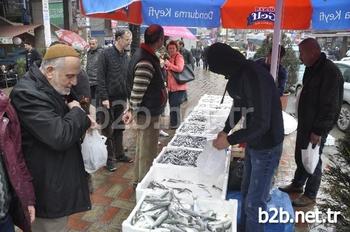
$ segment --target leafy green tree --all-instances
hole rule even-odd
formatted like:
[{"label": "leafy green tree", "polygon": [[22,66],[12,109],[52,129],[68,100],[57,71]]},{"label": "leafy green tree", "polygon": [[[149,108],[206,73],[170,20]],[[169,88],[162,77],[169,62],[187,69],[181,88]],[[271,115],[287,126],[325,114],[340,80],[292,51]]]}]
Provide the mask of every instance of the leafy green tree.
[{"label": "leafy green tree", "polygon": [[347,131],[344,138],[340,140],[338,147],[338,154],[330,156],[330,165],[326,170],[323,175],[324,186],[322,189],[325,194],[320,205],[320,210],[323,212],[327,212],[328,208],[334,212],[341,212],[337,217],[337,223],[330,224],[331,226],[335,226],[337,232],[346,232],[350,231],[350,131]]},{"label": "leafy green tree", "polygon": [[[282,58],[281,63],[286,69],[288,73],[288,78],[287,82],[285,90],[286,89],[287,90],[297,82],[297,77],[299,66],[299,60],[293,49],[293,44],[290,38],[285,35],[287,34],[282,33],[282,39],[281,43],[285,48],[286,49],[286,53],[284,57]],[[268,53],[272,46],[272,34],[269,34],[263,42],[262,45],[257,51],[254,57],[254,59],[262,57],[265,57]]]}]

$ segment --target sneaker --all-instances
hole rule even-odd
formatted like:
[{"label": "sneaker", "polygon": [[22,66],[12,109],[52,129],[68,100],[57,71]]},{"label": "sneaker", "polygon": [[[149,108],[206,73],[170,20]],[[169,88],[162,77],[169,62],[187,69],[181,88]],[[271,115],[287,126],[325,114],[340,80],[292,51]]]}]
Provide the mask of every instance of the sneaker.
[{"label": "sneaker", "polygon": [[116,167],[115,161],[107,161],[106,167],[108,171],[112,172],[116,171],[117,168]]},{"label": "sneaker", "polygon": [[299,187],[295,186],[293,183],[288,185],[280,187],[279,186],[279,190],[283,192],[290,193],[303,193],[303,187]]},{"label": "sneaker", "polygon": [[292,201],[292,205],[295,207],[302,207],[311,206],[315,204],[316,204],[316,200],[309,197],[304,194]]},{"label": "sneaker", "polygon": [[162,130],[161,129],[159,133],[161,135],[159,136],[168,137],[169,137],[169,134]]},{"label": "sneaker", "polygon": [[116,158],[117,162],[119,162],[132,163],[133,161],[133,159],[129,157],[124,154],[123,155]]}]

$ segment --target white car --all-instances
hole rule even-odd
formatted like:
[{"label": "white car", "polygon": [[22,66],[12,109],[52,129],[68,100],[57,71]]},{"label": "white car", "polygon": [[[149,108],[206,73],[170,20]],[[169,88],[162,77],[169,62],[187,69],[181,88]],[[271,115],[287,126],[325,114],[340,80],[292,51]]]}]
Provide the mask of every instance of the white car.
[{"label": "white car", "polygon": [[340,130],[345,131],[350,129],[350,61],[335,61],[334,63],[336,64],[342,73],[344,80],[344,88],[343,103],[338,121],[337,122],[337,126],[338,126]]}]

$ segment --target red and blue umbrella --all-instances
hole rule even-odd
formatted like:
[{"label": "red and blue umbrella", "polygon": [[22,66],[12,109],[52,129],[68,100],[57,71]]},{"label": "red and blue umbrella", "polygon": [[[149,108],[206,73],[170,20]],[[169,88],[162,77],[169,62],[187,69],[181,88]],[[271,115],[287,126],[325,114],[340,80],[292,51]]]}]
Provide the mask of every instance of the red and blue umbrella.
[{"label": "red and blue umbrella", "polygon": [[[249,29],[266,29],[273,28],[276,13],[275,6],[279,0],[190,0],[114,0],[107,1],[100,0],[81,0],[82,11],[86,16],[119,20],[137,24],[144,24],[149,25],[155,23],[166,26],[205,27],[218,27],[221,25],[226,28]],[[350,30],[350,0],[283,0],[281,28],[286,29],[290,29],[333,30]]]}]

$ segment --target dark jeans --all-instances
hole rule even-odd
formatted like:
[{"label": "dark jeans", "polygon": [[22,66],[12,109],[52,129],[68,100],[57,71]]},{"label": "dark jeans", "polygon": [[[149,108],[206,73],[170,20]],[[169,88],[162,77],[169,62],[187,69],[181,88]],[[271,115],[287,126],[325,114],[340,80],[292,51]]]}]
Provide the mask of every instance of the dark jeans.
[{"label": "dark jeans", "polygon": [[15,230],[14,231],[14,226],[11,216],[8,214],[6,217],[0,220],[0,231],[3,232],[14,232]]},{"label": "dark jeans", "polygon": [[96,93],[97,85],[92,85],[91,87],[90,85],[91,100],[91,104],[96,107]]},{"label": "dark jeans", "polygon": [[106,125],[102,130],[102,134],[107,137],[106,143],[107,147],[108,155],[108,161],[116,160],[116,158],[124,156],[123,137],[123,131],[125,130],[125,126],[122,120],[122,116],[125,109],[126,101],[118,100],[120,101],[109,102],[112,106],[108,111],[109,118],[104,116],[106,115],[101,112],[97,112],[97,120],[99,124]]},{"label": "dark jeans", "polygon": [[259,208],[266,210],[268,201],[270,198],[270,190],[272,183],[272,179],[281,157],[283,144],[282,143],[270,149],[256,150],[248,146],[246,147],[243,179],[241,188],[242,196],[242,203],[243,205],[241,213],[241,227],[242,231],[251,232],[264,232],[264,224],[259,224],[258,217]]},{"label": "dark jeans", "polygon": [[177,128],[179,125],[181,121],[181,112],[180,107],[183,102],[184,102],[186,95],[186,91],[178,91],[176,92],[169,92],[169,96],[170,114],[170,127],[173,128]]},{"label": "dark jeans", "polygon": [[321,183],[322,171],[322,163],[321,156],[327,136],[325,136],[321,138],[320,150],[319,151],[320,156],[319,161],[313,174],[311,175],[305,170],[302,161],[301,147],[298,143],[296,144],[295,153],[295,161],[297,165],[297,168],[295,172],[293,181],[292,182],[295,186],[299,187],[303,187],[306,183],[304,194],[310,198],[315,199],[317,196],[318,191]]}]

